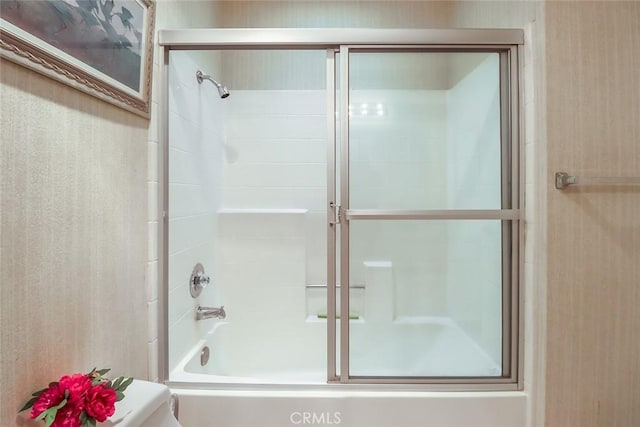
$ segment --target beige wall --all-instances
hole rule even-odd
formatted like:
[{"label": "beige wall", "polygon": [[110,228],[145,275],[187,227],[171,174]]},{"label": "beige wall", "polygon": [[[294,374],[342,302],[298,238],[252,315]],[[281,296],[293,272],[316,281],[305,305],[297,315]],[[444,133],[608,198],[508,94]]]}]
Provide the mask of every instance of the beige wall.
[{"label": "beige wall", "polygon": [[562,191],[552,189],[552,174],[559,169],[582,176],[640,176],[640,2],[554,2],[546,6],[547,41],[546,46],[548,157],[548,285],[546,425],[550,427],[580,426],[585,427],[638,426],[640,422],[640,191],[637,187],[585,187]]},{"label": "beige wall", "polygon": [[0,391],[0,426],[15,426],[16,411],[32,392],[59,378],[62,374],[89,370],[95,366],[111,367],[115,373],[145,378],[147,374],[145,303],[145,262],[147,239],[146,220],[147,210],[146,197],[147,121],[3,59],[0,64],[1,121],[0,170],[1,205],[0,276]]},{"label": "beige wall", "polygon": [[259,1],[219,1],[218,12],[220,17],[219,26],[224,28],[239,27],[288,27],[311,28],[337,27],[403,28],[448,28],[451,10],[451,2],[445,1],[344,1],[277,1]]}]

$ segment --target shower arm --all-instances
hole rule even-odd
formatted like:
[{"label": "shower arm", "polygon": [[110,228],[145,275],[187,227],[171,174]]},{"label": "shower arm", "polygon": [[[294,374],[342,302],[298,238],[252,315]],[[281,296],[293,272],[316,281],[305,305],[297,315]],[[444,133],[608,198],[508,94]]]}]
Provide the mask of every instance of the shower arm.
[{"label": "shower arm", "polygon": [[229,92],[227,88],[209,75],[201,73],[203,72],[199,70],[196,73],[196,78],[199,84],[202,84],[203,80],[207,80],[213,83],[216,87],[221,98],[226,98],[229,96]]}]

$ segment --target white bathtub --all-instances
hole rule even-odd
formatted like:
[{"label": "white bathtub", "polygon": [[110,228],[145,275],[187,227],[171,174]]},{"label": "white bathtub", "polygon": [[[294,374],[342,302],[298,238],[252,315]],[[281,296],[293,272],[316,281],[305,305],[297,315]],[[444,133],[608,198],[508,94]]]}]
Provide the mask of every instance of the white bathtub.
[{"label": "white bathtub", "polygon": [[302,425],[360,427],[525,427],[525,395],[521,392],[418,392],[357,390],[352,388],[340,390],[207,390],[172,388],[179,396],[179,421],[183,427],[284,427]]},{"label": "white bathtub", "polygon": [[[305,341],[296,346],[282,347],[283,342],[292,338],[290,334],[283,332],[283,339],[258,332],[250,338],[245,334],[252,329],[226,322],[217,323],[208,336],[195,347],[171,374],[170,386],[179,397],[179,419],[183,427],[282,427],[298,425],[368,427],[525,427],[525,392],[424,392],[417,386],[383,386],[327,385],[325,369],[319,370],[326,358],[323,349],[326,323],[305,321]],[[422,370],[438,372],[456,369],[459,375],[482,371],[488,376],[497,371],[496,364],[471,343],[462,351],[454,352],[451,357],[437,357],[469,338],[447,319],[420,321],[412,320],[415,326],[424,334],[424,327],[434,332],[428,348],[411,349],[434,357],[416,365]],[[210,349],[210,360],[206,366],[200,366],[200,351],[206,344]],[[358,334],[358,322],[352,322],[352,332],[366,340],[366,333]],[[360,367],[366,370],[368,361],[358,358]],[[311,346],[310,342],[321,343],[321,348]],[[384,357],[385,351],[377,351],[378,358]],[[371,367],[381,362],[371,358]],[[430,363],[429,360],[440,360],[439,364]]]}]

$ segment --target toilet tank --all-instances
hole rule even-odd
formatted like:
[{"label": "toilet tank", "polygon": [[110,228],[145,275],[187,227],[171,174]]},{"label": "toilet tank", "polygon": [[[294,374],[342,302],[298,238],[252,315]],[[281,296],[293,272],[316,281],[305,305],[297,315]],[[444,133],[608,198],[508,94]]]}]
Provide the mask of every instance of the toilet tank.
[{"label": "toilet tank", "polygon": [[103,423],[98,423],[99,426],[108,427],[179,427],[180,425],[173,415],[169,405],[171,395],[168,387],[162,384],[139,380],[134,380],[125,391],[125,398],[116,404],[116,410],[113,416]]}]

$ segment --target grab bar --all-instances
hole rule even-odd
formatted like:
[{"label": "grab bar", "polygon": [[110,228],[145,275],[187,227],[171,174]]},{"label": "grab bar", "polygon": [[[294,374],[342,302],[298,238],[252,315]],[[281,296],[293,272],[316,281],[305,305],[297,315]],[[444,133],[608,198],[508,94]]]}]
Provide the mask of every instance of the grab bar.
[{"label": "grab bar", "polygon": [[561,190],[566,188],[571,185],[635,185],[640,184],[640,177],[581,177],[569,175],[565,172],[555,172],[555,188]]}]

